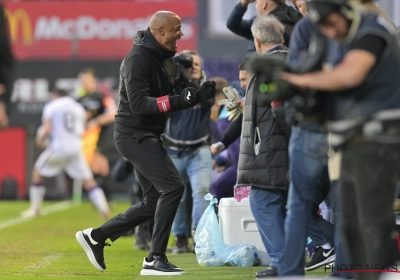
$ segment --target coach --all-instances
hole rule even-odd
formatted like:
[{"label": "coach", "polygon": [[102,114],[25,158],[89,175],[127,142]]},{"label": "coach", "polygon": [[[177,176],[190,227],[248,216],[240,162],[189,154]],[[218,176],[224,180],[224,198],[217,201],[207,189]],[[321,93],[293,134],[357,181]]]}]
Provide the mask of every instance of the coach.
[{"label": "coach", "polygon": [[143,192],[143,200],[127,209],[124,213],[118,215],[96,229],[87,229],[76,234],[78,241],[85,251],[93,265],[100,271],[104,271],[106,267],[104,262],[103,251],[106,239],[114,241],[133,228],[146,221],[154,218],[154,226],[150,252],[148,257],[144,259],[141,275],[177,275],[185,273],[169,262],[165,255],[169,236],[175,215],[184,190],[184,184],[181,176],[163,146],[160,137],[164,130],[168,112],[189,108],[202,101],[214,97],[215,93],[215,82],[206,82],[197,90],[193,88],[185,88],[180,95],[175,95],[175,64],[172,58],[177,50],[176,41],[183,36],[180,17],[174,13],[165,11],[159,11],[152,16],[149,27],[146,31],[139,31],[134,38],[134,46],[125,57],[120,68],[120,84],[118,110],[115,127],[114,138],[115,145],[120,154],[129,160],[133,165]]}]

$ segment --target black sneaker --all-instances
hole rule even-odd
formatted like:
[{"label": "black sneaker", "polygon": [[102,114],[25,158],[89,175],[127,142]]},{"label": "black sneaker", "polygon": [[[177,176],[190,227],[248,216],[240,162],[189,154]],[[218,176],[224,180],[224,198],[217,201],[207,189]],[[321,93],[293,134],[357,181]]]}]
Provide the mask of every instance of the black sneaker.
[{"label": "black sneaker", "polygon": [[336,257],[334,248],[328,249],[324,249],[321,247],[317,247],[319,248],[316,248],[315,252],[310,262],[305,266],[305,270],[307,271],[311,271],[316,269],[320,267],[334,262]]},{"label": "black sneaker", "polygon": [[144,258],[142,269],[140,275],[180,275],[184,274],[184,271],[169,262],[166,256],[154,256],[154,260],[150,263],[147,258]]},{"label": "black sneaker", "polygon": [[76,235],[76,239],[85,252],[89,260],[95,268],[102,272],[106,269],[106,265],[104,261],[104,247],[106,246],[110,246],[110,244],[103,242],[105,243],[101,243],[94,241],[91,237],[91,233],[93,229],[94,228],[90,228],[82,231],[77,232]]}]

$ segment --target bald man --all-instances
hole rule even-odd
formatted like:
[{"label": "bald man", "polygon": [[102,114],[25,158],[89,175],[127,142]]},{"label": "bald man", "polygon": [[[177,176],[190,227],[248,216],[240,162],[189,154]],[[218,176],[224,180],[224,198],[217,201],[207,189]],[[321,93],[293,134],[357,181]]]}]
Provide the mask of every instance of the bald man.
[{"label": "bald man", "polygon": [[150,219],[154,219],[154,225],[150,253],[144,260],[141,275],[179,275],[185,272],[169,262],[165,254],[173,220],[184,190],[184,184],[181,176],[163,146],[160,136],[164,131],[168,111],[177,111],[192,107],[198,103],[215,96],[215,82],[204,82],[199,90],[192,88],[185,88],[179,96],[175,94],[175,66],[173,58],[177,50],[176,42],[183,36],[180,17],[174,13],[166,11],[159,11],[152,16],[148,29],[144,31],[138,31],[134,39],[134,46],[128,53],[122,62],[120,69],[120,84],[118,110],[115,120],[114,143],[120,154],[131,162],[135,168],[139,182],[143,191],[143,201],[127,209],[124,213],[117,215],[96,229],[90,228],[76,233],[76,238],[94,267],[100,271],[104,271],[106,267],[103,253],[107,238],[113,242],[133,228]]}]

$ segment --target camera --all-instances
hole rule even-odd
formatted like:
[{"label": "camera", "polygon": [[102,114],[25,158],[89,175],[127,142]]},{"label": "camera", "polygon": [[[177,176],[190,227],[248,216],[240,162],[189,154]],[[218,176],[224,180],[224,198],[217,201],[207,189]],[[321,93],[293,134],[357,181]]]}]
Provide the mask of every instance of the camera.
[{"label": "camera", "polygon": [[174,57],[175,65],[176,63],[175,78],[178,82],[179,81],[185,80],[184,74],[182,73],[182,69],[188,69],[193,67],[193,59],[192,55],[184,53]]},{"label": "camera", "polygon": [[189,54],[181,54],[179,55],[174,57],[175,64],[179,67],[186,68],[186,69],[194,67],[193,66],[193,57]]},{"label": "camera", "polygon": [[249,63],[250,70],[258,75],[255,83],[255,87],[259,93],[257,97],[259,101],[264,104],[268,104],[275,100],[286,101],[298,95],[297,99],[302,101],[295,107],[305,107],[303,104],[313,103],[313,101],[309,102],[307,101],[313,98],[317,91],[298,88],[279,78],[279,75],[281,71],[289,72],[297,74],[309,73],[321,70],[326,57],[327,41],[325,37],[321,34],[317,33],[318,34],[312,34],[307,52],[302,55],[300,59],[302,61],[296,66],[291,66],[286,63],[286,57],[277,55],[271,56],[255,56],[250,58]]}]

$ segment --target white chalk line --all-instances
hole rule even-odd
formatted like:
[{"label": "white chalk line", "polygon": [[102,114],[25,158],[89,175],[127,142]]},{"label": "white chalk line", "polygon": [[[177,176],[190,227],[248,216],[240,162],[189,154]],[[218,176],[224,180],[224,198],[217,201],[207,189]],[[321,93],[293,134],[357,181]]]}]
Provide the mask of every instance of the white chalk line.
[{"label": "white chalk line", "polygon": [[[50,206],[44,207],[41,212],[42,214],[40,215],[44,216],[57,212],[62,211],[68,209],[72,207],[72,203],[69,201],[63,201]],[[0,223],[0,230],[19,224],[24,223],[37,218],[25,218],[20,217],[16,218],[13,218]]]},{"label": "white chalk line", "polygon": [[60,253],[54,253],[49,255],[48,255],[42,259],[37,263],[33,265],[28,266],[23,270],[38,269],[43,268],[47,266],[51,263],[58,260],[59,259],[64,255]]},{"label": "white chalk line", "polygon": [[46,256],[36,263],[32,265],[27,266],[19,272],[12,275],[16,276],[25,275],[30,275],[34,270],[39,269],[45,268],[53,262],[58,260],[59,259],[64,255],[60,253],[53,253]]}]

